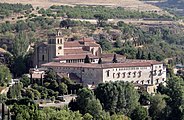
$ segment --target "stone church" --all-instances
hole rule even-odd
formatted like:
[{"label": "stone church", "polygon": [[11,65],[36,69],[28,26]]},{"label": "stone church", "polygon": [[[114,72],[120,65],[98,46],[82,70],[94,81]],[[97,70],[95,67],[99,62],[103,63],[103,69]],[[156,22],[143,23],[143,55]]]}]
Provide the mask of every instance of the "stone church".
[{"label": "stone church", "polygon": [[84,62],[84,58],[88,55],[92,63],[97,63],[99,58],[102,54],[102,50],[99,44],[95,43],[97,42],[91,38],[83,38],[80,40],[68,41],[62,34],[62,32],[59,28],[58,30],[57,28],[56,33],[48,35],[48,39],[47,42],[42,42],[35,45],[34,54],[34,60],[33,65],[38,67],[42,66],[40,65],[46,63],[53,61],[58,61],[64,63],[80,63]]}]

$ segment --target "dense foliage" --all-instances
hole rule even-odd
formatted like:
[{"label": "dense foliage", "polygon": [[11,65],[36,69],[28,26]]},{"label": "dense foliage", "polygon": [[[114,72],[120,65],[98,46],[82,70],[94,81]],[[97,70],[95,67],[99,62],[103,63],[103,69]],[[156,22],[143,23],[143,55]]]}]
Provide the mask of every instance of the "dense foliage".
[{"label": "dense foliage", "polygon": [[0,65],[0,86],[5,86],[10,82],[12,77],[10,72],[9,68],[4,65]]},{"label": "dense foliage", "polygon": [[21,4],[17,4],[19,3],[15,4],[1,3],[0,4],[0,19],[2,19],[9,16],[14,13],[19,13],[24,11],[29,10],[34,7],[31,6],[33,5],[27,4],[25,5]]},{"label": "dense foliage", "polygon": [[122,18],[120,19],[127,18],[163,18],[171,18],[168,16],[163,16],[153,13],[146,12],[132,11],[125,10],[125,9],[121,7],[113,8],[101,6],[76,6],[72,7],[68,6],[56,6],[54,5],[49,8],[50,9],[44,10],[40,10],[40,14],[41,13],[45,15],[49,15],[54,14],[51,12],[57,12],[56,16],[63,16],[64,18],[65,14],[68,18],[78,18],[91,19],[96,18],[96,15],[103,15],[107,18],[109,19],[116,18]]}]

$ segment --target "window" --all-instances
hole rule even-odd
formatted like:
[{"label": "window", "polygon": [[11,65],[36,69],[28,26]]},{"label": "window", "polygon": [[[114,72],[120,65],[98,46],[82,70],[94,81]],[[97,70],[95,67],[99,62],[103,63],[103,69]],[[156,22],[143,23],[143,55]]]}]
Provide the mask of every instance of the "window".
[{"label": "window", "polygon": [[154,74],[156,75],[156,70],[154,70]]},{"label": "window", "polygon": [[156,84],[160,83],[159,82],[159,79],[156,79]]},{"label": "window", "polygon": [[122,72],[122,78],[125,78],[125,73],[126,75],[125,71],[123,74]]},{"label": "window", "polygon": [[137,71],[133,72],[134,78],[136,76],[136,72]]},{"label": "window", "polygon": [[159,70],[160,75],[162,72],[162,70]]},{"label": "window", "polygon": [[115,78],[115,73],[113,73],[113,78]]},{"label": "window", "polygon": [[57,41],[58,45],[59,43],[59,38]]},{"label": "window", "polygon": [[150,80],[147,80],[148,84],[150,84]]},{"label": "window", "polygon": [[141,77],[142,72],[140,70],[138,73],[138,77]]},{"label": "window", "polygon": [[110,70],[107,70],[106,73],[107,73],[107,77],[109,77],[110,73]]},{"label": "window", "polygon": [[128,75],[131,75],[131,72],[128,72]]},{"label": "window", "polygon": [[120,73],[117,73],[117,78],[120,78]]}]

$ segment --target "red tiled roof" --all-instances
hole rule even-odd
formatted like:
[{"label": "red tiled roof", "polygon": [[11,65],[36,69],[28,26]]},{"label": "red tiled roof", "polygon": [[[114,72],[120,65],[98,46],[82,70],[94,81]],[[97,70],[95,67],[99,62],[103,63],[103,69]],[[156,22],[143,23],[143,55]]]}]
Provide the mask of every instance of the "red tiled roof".
[{"label": "red tiled roof", "polygon": [[75,49],[64,49],[64,53],[65,55],[72,54],[80,54],[90,52],[88,51],[84,51],[83,49],[77,48]]},{"label": "red tiled roof", "polygon": [[75,55],[68,55],[60,56],[56,58],[53,59],[57,61],[58,60],[67,60],[80,59],[84,59],[86,56],[87,55],[90,57],[88,58],[98,58],[98,56],[94,56],[93,54],[77,54],[78,55],[74,54]]},{"label": "red tiled roof", "polygon": [[81,47],[85,45],[81,44],[77,41],[70,41],[68,42],[64,42],[64,46],[65,48],[70,47]]},{"label": "red tiled roof", "polygon": [[41,65],[44,67],[44,66],[47,67],[71,67],[82,68],[80,67],[85,68],[100,68],[98,69],[103,68],[113,68],[128,67],[147,67],[152,65],[153,64],[161,64],[161,62],[155,61],[154,62],[152,61],[149,62],[149,61],[145,62],[134,62],[126,63],[128,62],[122,63],[109,63],[99,64],[95,64],[79,63],[66,63],[52,62]]}]

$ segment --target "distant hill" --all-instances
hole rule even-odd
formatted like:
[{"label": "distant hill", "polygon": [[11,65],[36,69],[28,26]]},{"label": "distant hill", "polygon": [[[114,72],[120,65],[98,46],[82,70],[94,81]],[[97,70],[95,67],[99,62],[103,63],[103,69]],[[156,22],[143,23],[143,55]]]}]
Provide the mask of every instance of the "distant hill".
[{"label": "distant hill", "polygon": [[184,16],[184,0],[168,0],[164,2],[160,2],[156,4],[154,5],[157,5],[159,7],[169,9],[178,15],[180,15]]}]

